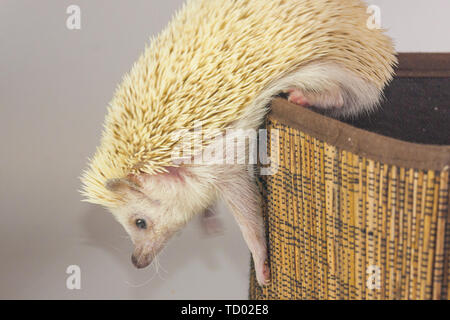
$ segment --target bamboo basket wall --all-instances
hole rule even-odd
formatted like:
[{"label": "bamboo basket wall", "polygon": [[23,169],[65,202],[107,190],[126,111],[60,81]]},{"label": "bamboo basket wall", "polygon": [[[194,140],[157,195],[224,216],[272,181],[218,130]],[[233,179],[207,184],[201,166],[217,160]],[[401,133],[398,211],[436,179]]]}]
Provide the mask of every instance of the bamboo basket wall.
[{"label": "bamboo basket wall", "polygon": [[[387,91],[387,102],[383,108],[388,114],[370,117],[358,123],[351,119],[346,123],[328,118],[313,111],[293,105],[282,99],[275,100],[266,124],[268,131],[279,130],[279,168],[276,174],[260,177],[260,186],[264,200],[263,211],[266,224],[271,270],[271,284],[263,288],[257,286],[252,265],[249,295],[251,299],[450,299],[450,229],[449,196],[450,137],[448,124],[450,120],[450,60],[448,55],[401,55],[398,77]],[[392,115],[397,112],[399,116],[409,111],[419,122],[405,120],[400,122]],[[426,117],[432,109],[435,113],[432,121]],[[371,132],[357,127],[370,127]],[[376,117],[381,125],[374,125]]]}]

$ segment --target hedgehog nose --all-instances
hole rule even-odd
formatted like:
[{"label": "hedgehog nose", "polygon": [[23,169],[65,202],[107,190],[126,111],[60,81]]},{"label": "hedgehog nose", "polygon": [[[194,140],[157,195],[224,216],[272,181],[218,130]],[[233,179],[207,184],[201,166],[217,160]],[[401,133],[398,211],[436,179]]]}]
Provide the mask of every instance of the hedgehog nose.
[{"label": "hedgehog nose", "polygon": [[134,254],[131,256],[131,259],[132,263],[135,267],[139,268],[138,265],[138,260]]},{"label": "hedgehog nose", "polygon": [[146,267],[151,263],[151,259],[148,258],[148,255],[137,254],[133,253],[132,257],[131,255],[131,260],[133,264],[136,268],[141,269]]}]

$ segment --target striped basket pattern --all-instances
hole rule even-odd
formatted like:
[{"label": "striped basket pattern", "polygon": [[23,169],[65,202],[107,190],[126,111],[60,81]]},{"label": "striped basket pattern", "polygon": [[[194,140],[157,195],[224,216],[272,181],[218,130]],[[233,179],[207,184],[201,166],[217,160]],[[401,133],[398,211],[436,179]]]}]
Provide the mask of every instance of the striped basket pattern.
[{"label": "striped basket pattern", "polygon": [[[275,175],[261,176],[259,182],[264,200],[263,211],[266,224],[271,270],[271,284],[263,289],[256,283],[253,265],[251,269],[249,299],[450,299],[450,236],[448,147],[421,146],[369,133],[362,140],[363,131],[330,119],[324,124],[316,121],[319,116],[308,110],[293,109],[287,102],[278,101],[272,106],[276,113],[282,107],[287,117],[270,115],[266,121],[269,132],[277,130],[279,137],[279,168]],[[376,152],[387,145],[391,152]],[[324,136],[319,133],[329,130]]]}]

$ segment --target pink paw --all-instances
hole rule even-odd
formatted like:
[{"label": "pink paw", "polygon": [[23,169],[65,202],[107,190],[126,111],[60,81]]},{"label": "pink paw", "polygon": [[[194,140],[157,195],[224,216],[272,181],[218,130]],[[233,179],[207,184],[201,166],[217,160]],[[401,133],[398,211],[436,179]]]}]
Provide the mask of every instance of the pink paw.
[{"label": "pink paw", "polygon": [[305,107],[309,107],[310,105],[307,98],[306,97],[301,90],[293,89],[289,90],[288,91],[288,101],[295,104]]},{"label": "pink paw", "polygon": [[312,106],[325,109],[335,108],[339,108],[343,107],[344,103],[342,92],[338,89],[330,89],[329,91],[317,92],[305,92],[299,89],[290,89],[285,92],[288,94],[288,101],[295,104],[305,107],[309,107]]},{"label": "pink paw", "polygon": [[260,286],[267,286],[270,282],[270,268],[267,260],[266,259],[264,263],[259,265],[260,266],[255,266],[256,277],[258,282]]}]

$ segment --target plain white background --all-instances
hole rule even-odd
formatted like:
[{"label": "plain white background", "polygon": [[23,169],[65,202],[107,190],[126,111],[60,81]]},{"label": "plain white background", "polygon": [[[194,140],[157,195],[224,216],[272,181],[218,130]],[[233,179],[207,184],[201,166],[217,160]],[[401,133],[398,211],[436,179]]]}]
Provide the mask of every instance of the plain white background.
[{"label": "plain white background", "polygon": [[[80,201],[78,177],[99,141],[106,106],[122,76],[137,58],[150,37],[163,28],[183,0],[86,0],[82,1],[52,0],[0,0],[0,212],[2,221],[0,225],[0,298],[123,299],[247,299],[249,254],[241,235],[231,216],[222,207],[221,212],[226,233],[216,238],[204,238],[197,221],[192,221],[182,234],[174,238],[159,259],[164,270],[135,270],[130,261],[132,246],[125,233],[106,210]],[[398,51],[430,51],[450,52],[450,2],[446,0],[373,0],[368,3],[380,5],[383,25],[394,39]],[[66,8],[71,4],[78,4],[82,11],[82,30],[72,32],[66,28]],[[82,274],[82,290],[66,290],[66,268],[71,264],[80,265]]]}]

